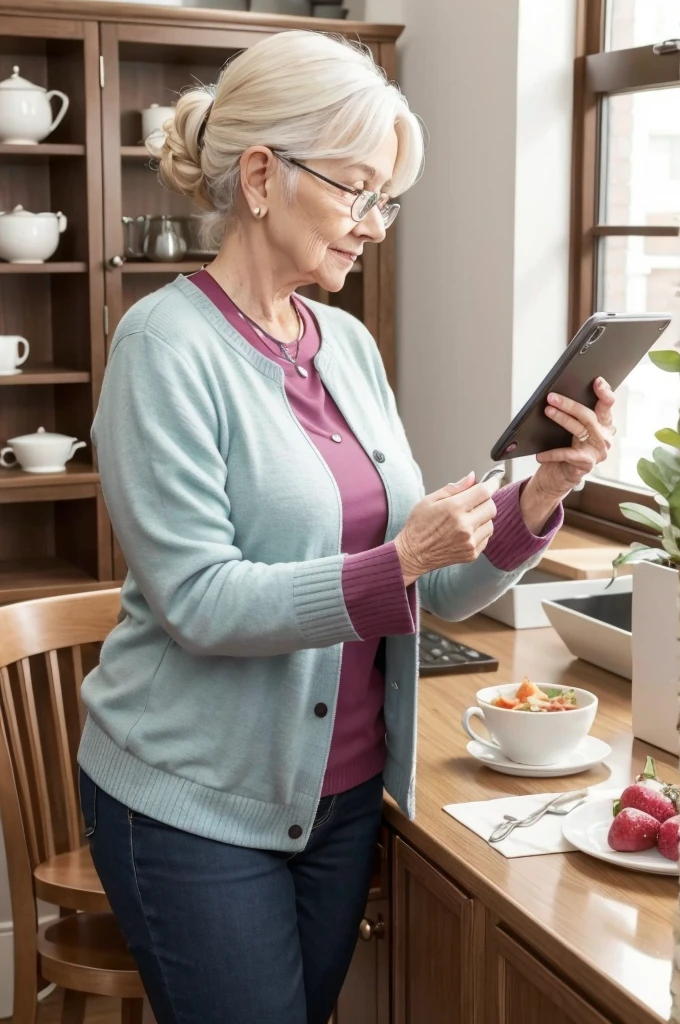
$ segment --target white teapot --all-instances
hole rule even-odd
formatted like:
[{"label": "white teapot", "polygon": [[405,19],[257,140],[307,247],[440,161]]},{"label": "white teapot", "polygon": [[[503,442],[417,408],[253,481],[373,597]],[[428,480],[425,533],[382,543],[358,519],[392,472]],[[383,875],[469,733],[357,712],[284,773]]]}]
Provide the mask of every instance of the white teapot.
[{"label": "white teapot", "polygon": [[[65,115],[69,105],[69,98],[58,90],[47,91],[43,88],[28,81],[19,75],[19,67],[15,65],[11,77],[0,82],[0,142],[25,145],[36,144],[48,136],[58,125]],[[61,99],[61,107],[57,115],[53,117],[50,101],[54,97]]]},{"label": "white teapot", "polygon": [[67,225],[67,218],[60,212],[31,213],[18,204],[10,213],[0,211],[0,258],[13,263],[42,263],[56,252],[60,237]]},{"label": "white teapot", "polygon": [[[24,471],[32,473],[53,473],[65,471],[65,465],[72,457],[76,450],[86,446],[86,442],[62,434],[47,432],[40,426],[37,432],[8,439],[8,446],[0,450],[0,466],[11,469],[18,463]],[[9,455],[12,461],[7,461]]]}]

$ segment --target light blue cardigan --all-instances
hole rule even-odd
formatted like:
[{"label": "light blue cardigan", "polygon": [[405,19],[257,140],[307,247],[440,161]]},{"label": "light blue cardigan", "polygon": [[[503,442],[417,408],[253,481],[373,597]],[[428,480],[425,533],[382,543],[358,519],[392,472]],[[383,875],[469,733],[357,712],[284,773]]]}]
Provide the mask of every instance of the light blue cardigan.
[{"label": "light blue cardigan", "polygon": [[[343,642],[358,640],[342,596],[342,506],[335,478],[291,410],[285,392],[282,368],[256,351],[189,280],[181,278],[133,306],[116,330],[93,430],[106,505],[130,570],[122,591],[123,618],[103,646],[100,665],[83,682],[83,697],[89,713],[78,756],[80,765],[102,789],[131,808],[179,828],[228,843],[287,851],[303,849],[315,818],[335,717],[316,718],[313,708],[320,700],[335,710]],[[390,506],[385,541],[393,539],[424,492],[421,474],[411,455],[377,348],[363,324],[339,309],[310,302],[321,329],[322,345],[314,361],[320,376],[364,449],[375,456]],[[413,817],[417,680],[417,635],[387,637],[385,705],[388,757],[384,778],[387,791]],[[505,574],[482,556],[473,564],[447,567],[420,577],[419,603],[445,620],[462,619],[481,609],[510,586],[533,562]]]}]

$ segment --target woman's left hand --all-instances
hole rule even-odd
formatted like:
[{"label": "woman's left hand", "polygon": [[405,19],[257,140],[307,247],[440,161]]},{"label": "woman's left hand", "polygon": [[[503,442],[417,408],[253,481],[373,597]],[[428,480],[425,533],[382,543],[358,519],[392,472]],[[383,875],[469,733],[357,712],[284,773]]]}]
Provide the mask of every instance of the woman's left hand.
[{"label": "woman's left hand", "polygon": [[546,415],[571,433],[573,438],[571,447],[552,450],[538,454],[537,459],[540,465],[534,476],[535,485],[542,495],[559,501],[599,464],[607,458],[615,428],[612,421],[612,410],[616,397],[604,378],[598,378],[593,385],[598,400],[594,410],[566,397],[554,394],[549,395]]}]

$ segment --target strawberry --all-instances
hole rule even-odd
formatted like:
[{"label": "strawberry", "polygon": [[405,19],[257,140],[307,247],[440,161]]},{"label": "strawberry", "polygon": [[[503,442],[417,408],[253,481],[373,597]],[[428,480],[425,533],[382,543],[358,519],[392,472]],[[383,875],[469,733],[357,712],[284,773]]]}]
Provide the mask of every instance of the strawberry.
[{"label": "strawberry", "polygon": [[638,852],[654,848],[657,842],[660,824],[656,818],[636,808],[629,807],[622,810],[615,816],[608,833],[608,845],[617,852]]},{"label": "strawberry", "polygon": [[676,815],[665,820],[661,825],[659,829],[658,840],[658,848],[660,853],[665,857],[673,861],[678,861],[679,857],[680,829],[680,815]]},{"label": "strawberry", "polygon": [[666,795],[642,783],[636,783],[627,787],[621,795],[620,800],[621,809],[630,808],[635,808],[655,818],[658,822],[663,822],[677,815],[678,811],[674,802]]},{"label": "strawberry", "polygon": [[615,806],[615,814],[618,807],[623,808],[636,808],[649,814],[662,822],[678,814],[680,810],[680,792],[677,787],[665,783],[658,777],[655,763],[653,758],[647,757],[644,771],[637,777],[635,782],[624,790]]}]

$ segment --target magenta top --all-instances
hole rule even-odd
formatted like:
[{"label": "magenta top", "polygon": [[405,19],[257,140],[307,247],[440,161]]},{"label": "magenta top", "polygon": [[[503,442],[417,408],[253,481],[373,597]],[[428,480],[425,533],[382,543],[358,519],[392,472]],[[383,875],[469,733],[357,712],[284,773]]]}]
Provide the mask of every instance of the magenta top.
[{"label": "magenta top", "polygon": [[[286,394],[295,415],[326,462],[337,483],[343,507],[342,553],[346,553],[342,574],[343,592],[352,623],[361,640],[344,644],[336,712],[322,795],[337,794],[360,784],[383,770],[386,754],[383,709],[384,674],[379,664],[378,650],[382,636],[415,633],[416,627],[414,584],[406,589],[395,542],[383,543],[389,514],[384,486],[370,454],[361,447],[320,378],[313,361],[321,342],[318,324],[308,307],[298,296],[293,296],[305,327],[296,362],[309,373],[304,379],[273,343],[262,339],[240,315],[235,304],[206,270],[194,274],[190,280],[213,302],[233,327],[262,354],[275,361],[283,368]],[[520,483],[499,490],[494,499],[498,509],[494,534],[486,550],[487,557],[501,570],[511,571],[549,543],[562,521],[561,510],[553,517],[540,537],[533,535],[524,524],[519,505]]]}]

